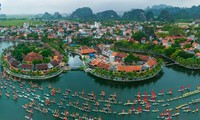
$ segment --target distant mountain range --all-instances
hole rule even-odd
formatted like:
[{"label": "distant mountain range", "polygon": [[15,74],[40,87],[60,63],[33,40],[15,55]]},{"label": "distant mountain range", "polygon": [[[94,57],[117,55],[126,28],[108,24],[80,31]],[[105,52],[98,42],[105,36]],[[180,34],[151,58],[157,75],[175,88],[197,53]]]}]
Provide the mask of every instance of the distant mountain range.
[{"label": "distant mountain range", "polygon": [[[116,11],[112,10],[108,10],[104,11],[94,14],[91,8],[87,7],[79,8],[74,11],[68,18],[69,19],[87,20],[91,19],[92,20],[118,20],[123,19],[141,21],[150,21],[154,20],[163,21],[172,21],[178,19],[200,19],[200,5],[198,6],[193,6],[190,8],[185,8],[175,7],[167,5],[162,4],[160,5],[155,5],[150,8],[151,7],[146,8],[145,10],[141,9],[133,9],[129,11],[124,12],[123,15],[121,15],[119,16]],[[53,15],[50,14],[46,12],[46,13],[42,15],[42,18],[47,19],[52,19],[56,18],[57,19],[62,18],[62,17],[58,12]]]}]

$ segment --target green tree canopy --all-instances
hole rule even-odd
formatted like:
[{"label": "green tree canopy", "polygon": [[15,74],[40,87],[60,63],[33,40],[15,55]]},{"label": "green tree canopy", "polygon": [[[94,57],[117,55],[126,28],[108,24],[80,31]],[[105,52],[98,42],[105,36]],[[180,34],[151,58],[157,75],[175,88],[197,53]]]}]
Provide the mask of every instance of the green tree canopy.
[{"label": "green tree canopy", "polygon": [[130,65],[134,64],[132,63],[134,62],[138,62],[140,60],[138,56],[134,56],[133,54],[129,54],[124,60],[125,64]]},{"label": "green tree canopy", "polygon": [[144,32],[140,31],[136,31],[138,32],[133,33],[132,37],[136,40],[140,41],[144,36],[146,39],[147,36]]}]

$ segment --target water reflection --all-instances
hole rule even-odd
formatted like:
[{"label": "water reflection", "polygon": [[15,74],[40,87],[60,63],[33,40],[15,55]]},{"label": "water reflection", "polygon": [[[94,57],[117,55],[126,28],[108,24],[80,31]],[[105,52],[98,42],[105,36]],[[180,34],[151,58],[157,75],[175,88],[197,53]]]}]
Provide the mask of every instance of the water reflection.
[{"label": "water reflection", "polygon": [[172,65],[174,66],[168,66],[168,68],[172,69],[177,72],[182,73],[184,73],[188,75],[189,76],[193,76],[200,75],[200,70],[193,70],[182,67],[177,65]]},{"label": "water reflection", "polygon": [[69,66],[74,67],[72,66],[76,67],[81,66],[83,65],[83,61],[82,63],[81,59],[79,55],[70,53],[69,56],[69,61],[68,62]]}]

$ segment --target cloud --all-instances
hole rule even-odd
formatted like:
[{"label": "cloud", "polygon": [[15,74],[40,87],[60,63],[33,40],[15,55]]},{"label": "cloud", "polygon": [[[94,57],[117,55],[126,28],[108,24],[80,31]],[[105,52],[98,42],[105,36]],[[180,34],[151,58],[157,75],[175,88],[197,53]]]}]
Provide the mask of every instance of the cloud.
[{"label": "cloud", "polygon": [[2,13],[9,14],[34,14],[43,13],[47,11],[48,12],[52,13],[57,11],[63,13],[69,13],[73,12],[76,8],[83,7],[91,7],[94,11],[95,12],[111,9],[118,11],[125,11],[129,10],[133,8],[141,8],[143,9],[147,7],[147,6],[151,6],[157,4],[165,4],[182,7],[190,7],[193,5],[199,5],[199,0],[1,0],[2,8]]}]

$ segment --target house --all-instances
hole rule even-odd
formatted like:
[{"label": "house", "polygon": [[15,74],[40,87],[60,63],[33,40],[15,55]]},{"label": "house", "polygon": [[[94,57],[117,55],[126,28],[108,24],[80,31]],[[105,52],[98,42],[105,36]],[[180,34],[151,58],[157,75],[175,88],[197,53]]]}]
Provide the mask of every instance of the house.
[{"label": "house", "polygon": [[36,70],[48,70],[48,65],[46,64],[37,64],[36,66]]},{"label": "house", "polygon": [[143,37],[141,40],[141,43],[145,44],[146,42],[146,38]]},{"label": "house", "polygon": [[200,50],[200,45],[197,43],[193,43],[192,46],[196,49]]},{"label": "house", "polygon": [[149,56],[140,54],[133,54],[138,57],[140,57],[138,58],[143,61],[147,61],[151,58]]},{"label": "house", "polygon": [[82,46],[79,50],[80,55],[81,54],[85,54],[96,53],[97,51],[95,49],[89,48],[86,46]]},{"label": "house", "polygon": [[8,62],[9,61],[12,59],[12,56],[8,56],[6,57]]},{"label": "house", "polygon": [[41,60],[42,62],[43,58],[42,55],[38,54],[40,53],[31,52],[29,53],[24,57],[24,61],[26,61],[28,63],[32,63],[34,59],[35,60]]},{"label": "house", "polygon": [[55,60],[51,61],[50,63],[53,67],[57,67],[59,64],[59,62]]},{"label": "house", "polygon": [[195,54],[197,58],[200,58],[200,52],[199,52]]},{"label": "house", "polygon": [[194,50],[196,49],[191,47],[189,48],[185,48],[184,51],[191,54],[195,54]]},{"label": "house", "polygon": [[157,62],[155,58],[152,58],[148,60],[144,66],[149,67],[147,68],[152,68],[157,65]]},{"label": "house", "polygon": [[124,59],[127,55],[126,53],[117,52],[113,52],[112,55],[113,56],[115,57],[115,60],[119,61],[123,61]]},{"label": "house", "polygon": [[166,47],[172,46],[170,45],[173,44],[169,41],[171,40],[165,39],[163,40],[162,41],[162,45]]},{"label": "house", "polygon": [[99,62],[96,66],[103,69],[108,70],[110,69],[110,65],[107,64],[103,62]]},{"label": "house", "polygon": [[106,48],[102,50],[102,55],[108,56],[108,57],[112,55],[113,51],[111,50],[109,49],[111,48]]},{"label": "house", "polygon": [[134,66],[126,66],[118,65],[117,67],[117,71],[122,72],[135,72],[133,71],[137,72],[140,72],[142,70],[142,66],[138,65]]},{"label": "house", "polygon": [[111,69],[110,68],[110,65],[105,63],[101,61],[99,61],[96,59],[93,60],[89,63],[90,67],[94,68],[95,67],[101,68],[107,70]]},{"label": "house", "polygon": [[33,70],[34,66],[33,64],[22,64],[20,68],[21,68],[21,70],[25,71],[29,71]]},{"label": "house", "polygon": [[18,68],[19,64],[20,66],[20,61],[19,63],[16,59],[12,58],[10,61],[11,66],[15,68]]}]

